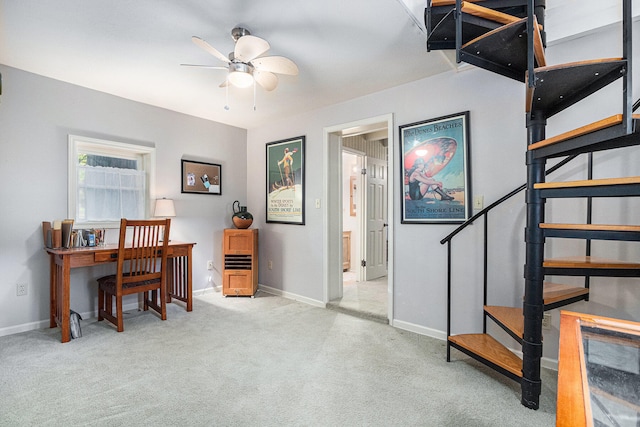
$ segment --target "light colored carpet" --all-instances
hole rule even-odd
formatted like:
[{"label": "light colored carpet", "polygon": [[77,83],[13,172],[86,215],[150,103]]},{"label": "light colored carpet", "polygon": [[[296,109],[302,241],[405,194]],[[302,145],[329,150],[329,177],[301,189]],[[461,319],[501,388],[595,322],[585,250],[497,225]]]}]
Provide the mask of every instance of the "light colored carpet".
[{"label": "light colored carpet", "polygon": [[555,421],[556,373],[544,370],[541,407],[537,412],[521,406],[519,385],[453,350],[454,361],[446,363],[446,343],[385,325],[259,292],[256,298],[223,298],[218,292],[195,298],[193,312],[187,313],[179,304],[168,305],[168,320],[163,322],[150,312],[132,312],[125,320],[125,331],[119,334],[109,324],[91,319],[82,321],[83,337],[61,345],[59,329],[42,329],[0,338],[0,426],[9,426],[341,426],[553,426]]},{"label": "light colored carpet", "polygon": [[388,293],[387,288],[388,284],[386,276],[370,281],[366,281],[360,282],[356,281],[356,273],[349,271],[343,273],[343,294],[342,298],[331,301],[327,304],[327,308],[367,319],[376,321],[387,324],[388,322],[388,313],[387,309],[388,301]]}]

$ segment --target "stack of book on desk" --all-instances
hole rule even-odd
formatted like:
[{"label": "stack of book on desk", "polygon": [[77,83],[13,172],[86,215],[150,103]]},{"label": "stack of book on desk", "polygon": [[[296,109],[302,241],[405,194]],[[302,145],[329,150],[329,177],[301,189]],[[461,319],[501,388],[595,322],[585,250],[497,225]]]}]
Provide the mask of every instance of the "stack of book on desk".
[{"label": "stack of book on desk", "polygon": [[74,233],[73,228],[74,219],[66,219],[64,220],[57,220],[52,222],[46,221],[42,222],[43,239],[44,245],[48,248],[69,248],[73,246],[75,242],[72,237]]}]

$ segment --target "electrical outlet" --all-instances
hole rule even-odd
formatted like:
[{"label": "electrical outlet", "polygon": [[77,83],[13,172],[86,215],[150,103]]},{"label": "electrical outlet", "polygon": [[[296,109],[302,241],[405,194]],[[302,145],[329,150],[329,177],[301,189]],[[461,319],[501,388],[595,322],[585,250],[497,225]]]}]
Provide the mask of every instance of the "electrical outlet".
[{"label": "electrical outlet", "polygon": [[272,260],[268,260],[268,269],[271,270],[272,270],[273,266],[273,262]]},{"label": "electrical outlet", "polygon": [[23,296],[27,295],[28,291],[27,283],[18,283],[16,289],[17,296]]},{"label": "electrical outlet", "polygon": [[551,329],[551,325],[552,317],[551,313],[544,313],[543,318],[542,324],[542,328],[545,329],[549,330]]},{"label": "electrical outlet", "polygon": [[214,267],[213,262],[212,260],[208,260],[207,263],[207,270],[213,270]]}]

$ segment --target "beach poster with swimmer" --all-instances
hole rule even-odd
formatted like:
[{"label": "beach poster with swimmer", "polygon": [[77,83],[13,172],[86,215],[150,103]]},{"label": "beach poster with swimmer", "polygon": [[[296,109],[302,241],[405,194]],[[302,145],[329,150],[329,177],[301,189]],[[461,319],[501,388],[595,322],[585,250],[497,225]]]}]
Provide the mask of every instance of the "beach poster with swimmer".
[{"label": "beach poster with swimmer", "polygon": [[267,171],[267,215],[266,222],[304,225],[305,221],[304,209],[305,195],[305,137],[301,136],[284,140],[268,143],[266,147]]},{"label": "beach poster with swimmer", "polygon": [[400,146],[402,198],[402,223],[442,223],[447,224],[462,223],[471,216],[471,199],[469,141],[469,111],[410,124],[399,126]]}]

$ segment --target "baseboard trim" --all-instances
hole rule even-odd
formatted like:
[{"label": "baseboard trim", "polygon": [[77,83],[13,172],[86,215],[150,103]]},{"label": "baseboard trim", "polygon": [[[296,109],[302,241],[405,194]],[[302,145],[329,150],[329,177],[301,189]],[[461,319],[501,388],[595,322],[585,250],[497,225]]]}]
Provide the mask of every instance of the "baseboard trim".
[{"label": "baseboard trim", "polygon": [[[49,319],[33,322],[12,326],[0,329],[0,337],[35,330],[49,328]],[[97,318],[97,310],[92,311],[79,313],[82,318],[86,320],[93,318]],[[123,310],[125,311],[138,309],[138,302],[134,302],[123,305]]]},{"label": "baseboard trim", "polygon": [[296,294],[278,289],[263,285],[259,284],[258,291],[262,291],[268,293],[272,295],[278,296],[297,301],[321,308],[327,308],[324,302],[316,300]]},{"label": "baseboard trim", "polygon": [[445,332],[411,323],[394,319],[392,323],[393,327],[411,332],[445,341],[447,337]]}]

